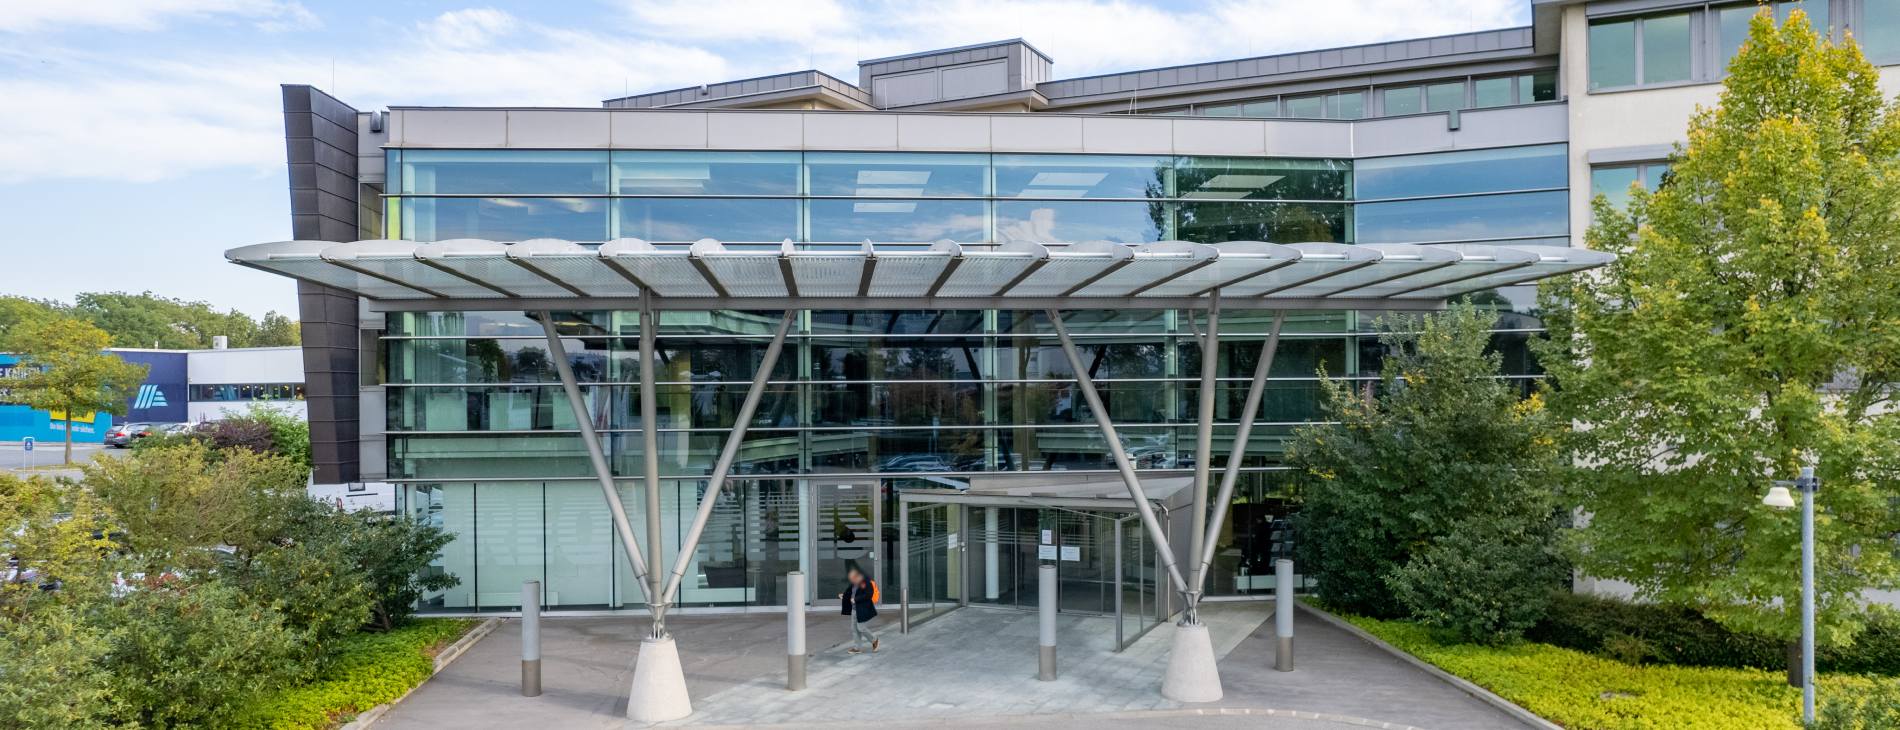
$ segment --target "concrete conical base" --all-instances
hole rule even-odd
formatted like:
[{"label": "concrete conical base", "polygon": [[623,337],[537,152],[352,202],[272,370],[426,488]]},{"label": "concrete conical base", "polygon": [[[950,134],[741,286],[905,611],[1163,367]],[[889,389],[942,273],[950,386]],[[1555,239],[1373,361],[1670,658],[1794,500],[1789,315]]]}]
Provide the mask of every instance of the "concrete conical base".
[{"label": "concrete conical base", "polygon": [[1222,699],[1223,691],[1209,632],[1205,625],[1176,626],[1162,690],[1164,698],[1181,702],[1198,703],[1213,702]]},{"label": "concrete conical base", "polygon": [[693,712],[674,638],[668,637],[656,639],[649,637],[642,640],[631,686],[627,712],[627,719],[637,722],[661,722],[685,718]]}]

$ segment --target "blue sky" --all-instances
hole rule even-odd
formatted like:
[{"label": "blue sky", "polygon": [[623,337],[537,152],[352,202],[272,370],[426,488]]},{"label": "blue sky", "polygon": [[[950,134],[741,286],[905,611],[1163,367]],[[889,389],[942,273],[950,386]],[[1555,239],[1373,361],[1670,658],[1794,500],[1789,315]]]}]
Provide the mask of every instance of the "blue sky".
[{"label": "blue sky", "polygon": [[580,0],[476,3],[411,0],[0,0],[0,293],[69,300],[81,291],[148,291],[260,314],[271,309],[294,314],[294,287],[285,280],[222,263],[225,248],[289,237],[279,83],[312,83],[365,110],[396,104],[487,104],[589,106],[623,94],[815,67],[854,81],[856,60],[1021,36],[1053,57],[1060,77],[1527,24],[1529,0],[1215,0],[1211,2],[1142,2],[1135,0]]}]

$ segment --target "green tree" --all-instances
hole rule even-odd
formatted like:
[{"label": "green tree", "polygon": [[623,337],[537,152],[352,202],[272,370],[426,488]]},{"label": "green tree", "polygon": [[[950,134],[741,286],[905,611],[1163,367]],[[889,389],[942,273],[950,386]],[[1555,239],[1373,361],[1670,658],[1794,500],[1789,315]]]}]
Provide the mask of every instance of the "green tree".
[{"label": "green tree", "polygon": [[7,400],[54,412],[56,420],[64,418],[64,463],[72,463],[72,421],[85,414],[106,413],[123,416],[132,395],[146,376],[147,367],[129,363],[105,351],[109,343],[106,333],[83,321],[66,317],[20,323],[9,329],[9,343],[20,351],[20,362],[5,387]]},{"label": "green tree", "polygon": [[[0,580],[0,624],[25,620],[38,605],[73,601],[107,594],[111,579],[105,558],[117,547],[109,536],[110,524],[101,504],[84,490],[37,476],[22,478],[0,472],[0,526],[0,566],[4,580]],[[59,591],[42,591],[42,586],[57,583]]]},{"label": "green tree", "polygon": [[160,448],[142,449],[127,457],[95,460],[85,466],[85,483],[109,508],[125,532],[121,541],[148,572],[185,568],[214,568],[220,564],[216,546],[230,546],[237,561],[247,561],[274,545],[284,528],[290,500],[304,500],[308,469],[288,457],[242,449],[214,449],[200,441],[192,440]]},{"label": "green tree", "polygon": [[[1556,561],[1553,476],[1559,465],[1551,421],[1539,398],[1521,399],[1513,385],[1497,377],[1502,356],[1489,348],[1489,330],[1496,314],[1463,306],[1438,316],[1381,319],[1381,340],[1388,352],[1377,385],[1370,394],[1321,373],[1323,424],[1300,428],[1288,450],[1286,460],[1300,470],[1303,504],[1295,530],[1301,563],[1319,577],[1319,598],[1327,604],[1364,615],[1390,617],[1408,615],[1486,641],[1506,640],[1522,630],[1565,576]],[[1513,570],[1490,570],[1450,553],[1481,553],[1493,564],[1509,564]],[[1457,586],[1429,586],[1442,581],[1459,581]]]},{"label": "green tree", "polygon": [[147,292],[139,294],[111,293],[79,293],[72,309],[73,315],[85,318],[110,334],[114,345],[122,347],[152,347],[166,349],[206,349],[212,346],[214,336],[226,336],[234,347],[285,346],[299,344],[297,327],[290,319],[274,312],[267,313],[261,323],[236,310],[218,311],[206,302],[166,298]]},{"label": "green tree", "polygon": [[1748,40],[1731,65],[1717,108],[1698,111],[1673,162],[1671,177],[1653,194],[1636,189],[1625,211],[1597,199],[1588,244],[1621,257],[1600,274],[1556,280],[1542,289],[1550,336],[1538,349],[1556,388],[1554,412],[1580,425],[1567,444],[1575,461],[1588,466],[1571,485],[1574,501],[1589,515],[1575,535],[1575,557],[1584,573],[1631,582],[1642,599],[1694,607],[1729,627],[1788,638],[1798,635],[1799,515],[1764,509],[1759,501],[1773,479],[1791,478],[1803,464],[1816,464],[1825,483],[1817,505],[1817,599],[1824,643],[1846,641],[1862,622],[1861,592],[1900,584],[1894,546],[1900,527],[1895,475],[1900,472],[1900,420],[1891,407],[1900,356],[1900,117],[1881,98],[1878,73],[1853,45],[1824,44],[1798,12],[1778,29],[1765,12],[1753,19]]},{"label": "green tree", "polygon": [[0,352],[11,352],[17,349],[10,341],[9,334],[15,326],[66,316],[65,307],[57,302],[14,296],[0,296]]}]

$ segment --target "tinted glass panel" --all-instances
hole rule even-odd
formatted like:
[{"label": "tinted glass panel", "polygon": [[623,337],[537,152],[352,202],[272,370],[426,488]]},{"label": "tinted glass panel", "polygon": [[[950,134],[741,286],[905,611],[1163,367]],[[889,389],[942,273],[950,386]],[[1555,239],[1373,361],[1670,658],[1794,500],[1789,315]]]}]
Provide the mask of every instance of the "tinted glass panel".
[{"label": "tinted glass panel", "polygon": [[961,242],[978,242],[987,240],[986,202],[980,201],[937,200],[831,200],[810,200],[810,240],[818,242],[837,242],[854,243],[869,240],[880,243],[927,243],[942,239],[949,239]]},{"label": "tinted glass panel", "polygon": [[1562,235],[1568,233],[1567,194],[1561,191],[1537,193],[1407,201],[1358,205],[1355,209],[1355,236],[1358,243],[1415,243]]},{"label": "tinted glass panel", "polygon": [[1162,240],[1164,226],[1168,215],[1166,202],[1018,201],[1003,200],[996,203],[996,241],[1072,242],[1096,240],[1136,243]]},{"label": "tinted glass panel", "polygon": [[1346,234],[1346,206],[1342,204],[1242,203],[1184,203],[1178,205],[1176,237],[1183,240],[1207,243],[1247,240],[1283,243],[1312,242],[1344,242]]},{"label": "tinted glass panel", "polygon": [[615,151],[612,158],[614,192],[624,195],[796,195],[799,191],[799,152],[683,152]]},{"label": "tinted glass panel", "polygon": [[464,238],[518,241],[539,238],[558,238],[576,241],[598,242],[606,239],[608,200],[599,198],[405,198],[401,222],[403,238],[424,242]]},{"label": "tinted glass panel", "polygon": [[1746,5],[1722,8],[1718,10],[1718,41],[1720,45],[1720,63],[1724,70],[1737,52],[1748,36],[1750,20],[1759,9],[1756,5]]},{"label": "tinted glass panel", "polygon": [[1422,111],[1421,91],[1420,87],[1405,87],[1399,88],[1382,90],[1383,115],[1390,116],[1418,113]]},{"label": "tinted glass panel", "polygon": [[1860,43],[1866,55],[1875,62],[1891,62],[1900,57],[1900,0],[1865,0],[1859,27],[1853,29],[1854,39]]},{"label": "tinted glass panel", "polygon": [[601,194],[607,192],[605,153],[586,151],[544,151],[510,150],[471,151],[453,150],[412,150],[403,150],[397,189],[404,193],[475,194]]},{"label": "tinted glass panel", "polygon": [[1635,20],[1616,21],[1590,25],[1588,48],[1589,88],[1593,89],[1629,86],[1636,84],[1635,65]]},{"label": "tinted glass panel", "polygon": [[1225,105],[1200,107],[1200,114],[1204,116],[1221,117],[1236,117],[1241,115],[1242,111],[1242,105]]},{"label": "tinted glass panel", "polygon": [[794,199],[668,198],[640,198],[616,200],[620,236],[659,242],[689,242],[704,238],[713,238],[725,241],[774,243],[798,237],[798,201]]},{"label": "tinted glass panel", "polygon": [[1648,84],[1690,80],[1692,70],[1692,52],[1690,18],[1688,13],[1646,17],[1642,22],[1643,71],[1642,82]]},{"label": "tinted glass panel", "polygon": [[1053,198],[1152,198],[1169,197],[1168,181],[1171,158],[1162,156],[1002,155],[994,156],[996,197]]},{"label": "tinted glass panel", "polygon": [[1634,166],[1624,167],[1598,168],[1591,170],[1592,196],[1601,195],[1605,196],[1613,206],[1620,209],[1626,206],[1630,196],[1630,187],[1639,180],[1639,168]]},{"label": "tinted glass panel", "polygon": [[1292,118],[1325,118],[1325,97],[1321,95],[1294,97],[1286,99],[1286,116]]},{"label": "tinted glass panel", "polygon": [[1514,103],[1513,80],[1508,77],[1478,79],[1474,81],[1474,107],[1481,108],[1508,105]]},{"label": "tinted glass panel", "polygon": [[1465,83],[1461,82],[1431,84],[1426,87],[1426,97],[1427,111],[1437,112],[1463,108],[1465,100]]},{"label": "tinted glass panel", "polygon": [[1518,91],[1520,102],[1532,102],[1553,101],[1558,98],[1557,87],[1557,74],[1553,70],[1519,77]]},{"label": "tinted glass panel", "polygon": [[[1812,28],[1824,36],[1828,35],[1831,24],[1828,0],[1799,0],[1792,2],[1775,2],[1775,15],[1778,21],[1785,22],[1791,18],[1794,11],[1799,10],[1805,14]],[[1871,0],[1876,4],[1884,0]]]},{"label": "tinted glass panel", "polygon": [[1269,99],[1243,104],[1242,109],[1242,115],[1247,117],[1270,118],[1280,116],[1280,106],[1277,100]]},{"label": "tinted glass panel", "polygon": [[1567,183],[1567,157],[1563,144],[1359,160],[1355,165],[1357,198],[1367,200],[1389,198],[1565,187]]},{"label": "tinted glass panel", "polygon": [[889,197],[968,197],[984,195],[987,191],[988,159],[986,155],[942,154],[812,153],[806,156],[810,194],[824,196]]},{"label": "tinted glass panel", "polygon": [[1333,96],[1333,117],[1340,119],[1360,119],[1365,117],[1365,92],[1343,92]]},{"label": "tinted glass panel", "polygon": [[1311,160],[1195,157],[1181,159],[1176,172],[1176,189],[1178,197],[1193,199],[1215,199],[1344,200],[1350,183],[1348,163],[1326,160]]}]

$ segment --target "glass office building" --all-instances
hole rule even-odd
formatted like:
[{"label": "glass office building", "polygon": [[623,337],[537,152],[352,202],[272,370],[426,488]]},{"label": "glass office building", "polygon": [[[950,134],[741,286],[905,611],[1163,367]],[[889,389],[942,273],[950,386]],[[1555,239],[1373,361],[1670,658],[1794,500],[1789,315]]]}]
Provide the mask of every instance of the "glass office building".
[{"label": "glass office building", "polygon": [[[1539,0],[1529,26],[1059,79],[1050,56],[1019,39],[861,61],[854,81],[813,70],[655,91],[572,108],[410,107],[360,111],[310,86],[283,87],[294,238],[304,242],[570,241],[597,251],[629,238],[674,251],[713,238],[727,251],[892,252],[952,241],[966,252],[1109,242],[1135,248],[1168,242],[1549,249],[1581,246],[1592,196],[1668,184],[1669,157],[1696,105],[1711,105],[1753,2]],[[644,428],[655,431],[660,459],[663,540],[677,550],[784,306],[659,307],[653,424],[641,419],[638,299],[596,295],[587,284],[505,258],[490,278],[417,256],[412,278],[350,273],[390,294],[380,300],[334,282],[299,283],[313,455],[318,483],[391,482],[400,507],[457,533],[438,567],[463,581],[424,600],[427,611],[511,609],[523,578],[540,578],[554,609],[635,608],[642,603],[534,310],[550,310],[635,530],[644,534]],[[996,305],[887,310],[801,304],[680,593],[685,606],[776,606],[791,569],[828,586],[855,562],[892,585],[902,564],[936,596],[1007,604],[1033,573],[1047,538],[1084,547],[1078,561],[1059,560],[1066,609],[1104,610],[1118,584],[1150,618],[1169,609],[1143,536],[1098,545],[1122,517],[1022,508],[910,513],[909,498],[1009,481],[1048,483],[1115,474],[1101,429],[1078,399],[1076,376],[1042,310]],[[1292,430],[1318,419],[1318,374],[1371,385],[1383,355],[1373,324],[1387,309],[1293,309],[1242,464],[1208,589],[1218,597],[1262,592],[1271,561],[1297,539],[1285,526],[1299,499],[1279,457]],[[1169,479],[1193,472],[1200,383],[1198,319],[1189,309],[1121,304],[1095,309],[1065,304],[1067,320],[1140,478]],[[1272,315],[1240,306],[1222,316],[1213,452],[1228,454],[1247,383]],[[1782,19],[1799,8],[1835,38],[1855,37],[1877,63],[1898,63],[1900,0],[1808,0],[1767,4]],[[1509,378],[1529,388],[1539,375],[1524,343],[1540,330],[1531,286],[1502,282],[1464,296],[1500,313],[1494,337]],[[898,555],[903,514],[911,543],[942,552],[996,548],[979,565]],[[509,282],[505,307],[402,285],[427,280],[464,292]],[[1328,297],[1324,283],[1289,290]]]}]

